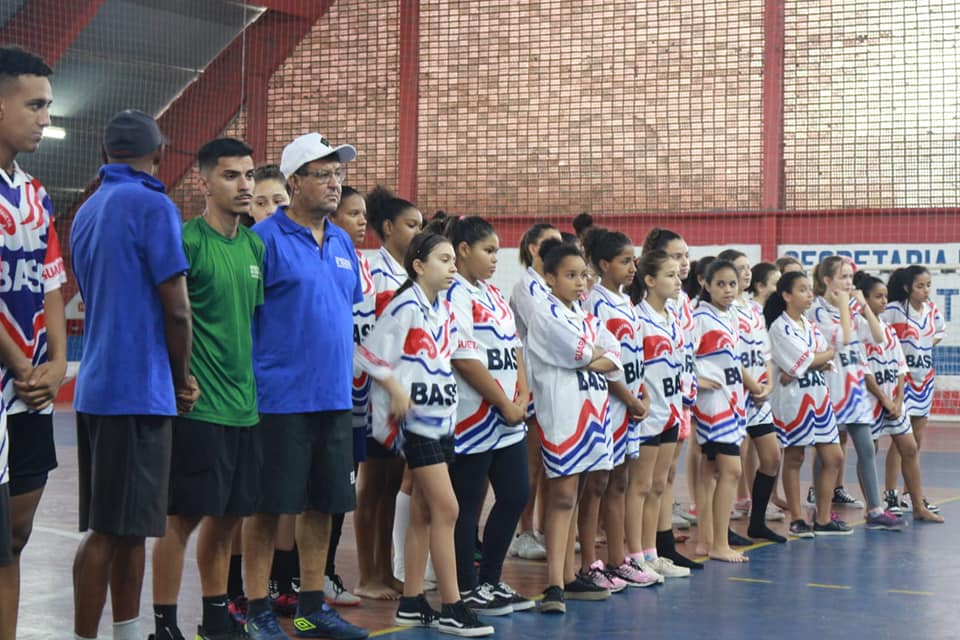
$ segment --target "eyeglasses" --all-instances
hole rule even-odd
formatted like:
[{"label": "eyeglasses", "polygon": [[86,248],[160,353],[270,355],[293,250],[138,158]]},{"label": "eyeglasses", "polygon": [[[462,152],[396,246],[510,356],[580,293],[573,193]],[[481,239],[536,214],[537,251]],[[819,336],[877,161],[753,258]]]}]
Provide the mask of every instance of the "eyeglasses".
[{"label": "eyeglasses", "polygon": [[332,176],[338,184],[343,184],[347,175],[347,171],[346,167],[341,167],[335,170],[311,171],[304,171],[297,174],[305,177],[309,176],[317,179],[323,182],[329,182]]}]

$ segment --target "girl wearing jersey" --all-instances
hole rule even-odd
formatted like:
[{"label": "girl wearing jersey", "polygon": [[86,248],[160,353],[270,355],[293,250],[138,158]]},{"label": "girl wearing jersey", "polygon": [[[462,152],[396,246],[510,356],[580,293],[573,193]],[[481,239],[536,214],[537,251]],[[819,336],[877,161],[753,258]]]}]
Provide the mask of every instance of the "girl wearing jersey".
[{"label": "girl wearing jersey", "polygon": [[735,266],[727,260],[715,260],[707,268],[698,306],[694,312],[695,329],[694,334],[695,362],[698,386],[697,400],[691,411],[698,441],[702,449],[701,483],[705,489],[697,501],[699,534],[698,553],[707,553],[713,559],[729,562],[745,562],[750,559],[731,548],[728,539],[730,515],[741,470],[740,444],[745,435],[745,391],[736,313],[732,305],[738,293],[739,279]]},{"label": "girl wearing jersey", "polygon": [[[632,562],[624,547],[625,518],[631,522],[631,529],[637,529],[643,517],[643,497],[630,500],[629,510],[625,502],[630,462],[638,457],[640,446],[639,432],[640,424],[647,414],[650,399],[642,393],[644,360],[644,348],[638,312],[622,289],[631,285],[636,273],[633,242],[624,234],[593,226],[586,234],[583,240],[588,255],[599,278],[587,298],[586,307],[619,342],[624,375],[623,380],[609,381],[608,417],[612,434],[612,472],[597,471],[590,474],[579,513],[582,568],[587,577],[599,585],[612,590],[620,588],[623,584],[640,587],[659,583],[657,576],[643,571],[642,546],[632,550],[640,554],[640,562]],[[603,522],[607,540],[607,563],[597,560],[594,543],[601,500]],[[648,547],[653,548],[653,533]],[[652,475],[653,464],[648,467]]]},{"label": "girl wearing jersey", "polygon": [[[696,386],[693,360],[692,337],[693,323],[692,318],[693,306],[689,297],[681,290],[677,298],[667,298],[666,303],[672,306],[680,321],[685,343],[684,369],[681,375],[683,390],[683,409],[680,424],[674,443],[681,442],[674,449],[674,457],[669,469],[668,480],[660,501],[660,514],[657,527],[657,552],[659,557],[667,557],[679,566],[694,569],[702,569],[703,565],[686,558],[676,551],[673,527],[675,523],[682,528],[687,528],[697,520],[688,510],[674,509],[674,495],[673,488],[678,460],[682,450],[682,443],[690,432],[690,410],[696,395]],[[689,276],[691,266],[687,244],[679,234],[667,229],[653,228],[644,240],[642,254],[661,249],[678,264],[678,277],[682,281]],[[686,467],[687,483],[695,482],[696,476],[694,469],[697,465],[688,458]],[[668,430],[661,438],[661,444],[672,444],[669,440],[674,437],[673,432]],[[690,442],[691,449],[696,446],[695,439]],[[699,447],[695,456],[699,459]],[[694,493],[690,490],[691,501]]]},{"label": "girl wearing jersey", "polygon": [[[458,272],[453,283],[444,295],[454,314],[459,338],[451,358],[459,395],[455,433],[456,458],[450,469],[452,485],[460,507],[455,530],[457,575],[460,593],[468,607],[481,615],[499,615],[532,608],[534,603],[518,594],[501,580],[502,567],[518,521],[529,497],[524,419],[529,395],[520,342],[516,334],[513,313],[499,290],[487,282],[496,269],[499,240],[490,223],[478,216],[450,220],[445,233],[456,250]],[[487,479],[496,498],[483,529],[482,559],[478,570],[474,565],[476,528],[486,493]]]},{"label": "girl wearing jersey", "polygon": [[[816,323],[835,352],[833,366],[825,375],[838,426],[841,432],[847,432],[853,441],[857,455],[857,470],[867,507],[866,527],[870,529],[887,530],[901,530],[905,524],[893,514],[885,510],[876,469],[872,430],[873,419],[864,377],[866,358],[863,343],[868,339],[880,344],[885,338],[876,316],[864,303],[862,293],[855,290],[852,296],[853,266],[842,257],[831,255],[814,268],[814,289],[817,297],[807,314],[809,319]],[[839,483],[832,494],[833,502],[837,502],[838,495],[847,493]],[[818,472],[815,464],[814,476]]]},{"label": "girl wearing jersey", "polygon": [[575,513],[580,475],[594,471],[608,471],[613,467],[610,455],[611,439],[607,417],[607,376],[623,380],[619,343],[594,316],[584,312],[579,302],[587,284],[586,263],[576,246],[548,239],[541,246],[545,279],[551,291],[546,303],[537,309],[529,319],[525,354],[537,411],[538,429],[548,488],[548,501],[546,519],[548,583],[541,606],[541,612],[564,613],[564,599],[600,600],[609,597],[610,592],[577,574],[574,564]]},{"label": "girl wearing jersey", "polygon": [[[518,534],[511,545],[510,554],[527,560],[545,560],[546,554],[544,534],[535,528],[534,513],[541,527],[545,524],[545,485],[542,481],[544,474],[533,400],[531,394],[525,418],[527,430],[527,453],[530,496],[526,507],[521,515]],[[519,257],[525,268],[522,278],[515,284],[509,302],[513,312],[518,336],[521,342],[525,341],[527,322],[537,308],[545,304],[549,291],[543,276],[543,263],[539,251],[542,242],[552,239],[559,241],[562,233],[553,225],[548,223],[536,223],[525,232],[520,242]],[[529,370],[527,374],[529,387]]]},{"label": "girl wearing jersey", "polygon": [[[775,434],[770,406],[767,400],[772,390],[773,367],[770,354],[769,337],[767,333],[761,306],[746,295],[752,283],[752,269],[748,258],[740,251],[729,249],[719,254],[718,258],[731,261],[738,273],[738,293],[731,308],[736,314],[740,344],[740,356],[744,378],[744,385],[748,391],[745,400],[746,433],[750,437],[743,442],[741,464],[745,470],[750,466],[750,476],[740,483],[751,485],[750,498],[734,510],[749,514],[748,536],[785,544],[787,539],[766,527],[767,509],[781,462],[779,443]],[[760,465],[746,463],[756,458]]]},{"label": "girl wearing jersey", "polygon": [[[904,401],[905,410],[910,419],[918,450],[922,447],[922,440],[932,405],[934,385],[933,348],[944,338],[946,329],[943,317],[936,305],[930,298],[931,278],[929,271],[921,265],[913,265],[892,272],[887,287],[890,301],[883,313],[883,318],[895,331],[901,343],[909,370],[906,375]],[[892,447],[887,455],[887,470],[894,473],[899,463],[899,455]],[[931,511],[939,514],[939,508],[923,498],[924,505]]]},{"label": "girl wearing jersey", "polygon": [[[824,372],[832,366],[834,353],[816,325],[804,316],[812,304],[814,296],[809,278],[802,271],[782,274],[775,291],[763,308],[771,344],[771,354],[774,365],[773,390],[769,400],[778,436],[783,447],[783,486],[792,520],[789,529],[791,535],[800,538],[812,538],[816,535],[849,535],[853,530],[842,521],[831,519],[831,494],[842,460],[837,427]],[[805,448],[814,445],[822,466],[817,482],[815,522],[812,528],[804,521],[800,495],[800,471],[804,458]]]},{"label": "girl wearing jersey", "polygon": [[[357,486],[357,508],[354,515],[358,549],[372,549],[372,563],[361,562],[357,595],[375,599],[395,599],[402,588],[405,531],[410,511],[410,487],[400,493],[404,470],[403,459],[379,445],[372,437],[373,423],[367,427],[367,457],[360,465]],[[382,246],[369,262],[373,283],[374,316],[378,318],[395,293],[408,277],[403,265],[404,256],[413,239],[419,232],[423,221],[422,214],[412,203],[394,196],[383,187],[377,187],[367,195],[367,221],[382,242]],[[391,543],[394,551],[394,560],[391,564]]]},{"label": "girl wearing jersey", "polygon": [[[864,342],[869,370],[866,380],[868,392],[868,405],[871,409],[873,436],[876,444],[881,436],[890,436],[894,446],[900,454],[904,480],[911,495],[923,495],[918,453],[909,419],[904,410],[904,397],[905,375],[909,370],[898,338],[892,328],[881,319],[880,324],[884,334],[884,341],[880,344],[871,339]],[[886,286],[880,279],[859,271],[853,280],[865,298],[867,306],[877,315],[882,314],[888,303]],[[919,500],[913,507],[914,519],[943,523],[943,518],[927,509]],[[895,472],[887,475],[888,494],[895,490],[897,476]],[[894,509],[900,509],[897,499],[893,496],[892,504],[888,501],[887,507],[895,513]]]},{"label": "girl wearing jersey", "polygon": [[[458,395],[450,358],[458,340],[453,311],[440,292],[450,287],[456,273],[456,257],[451,243],[441,235],[424,233],[413,239],[403,260],[409,279],[397,290],[364,343],[356,351],[356,363],[376,381],[370,393],[375,438],[387,450],[402,451],[413,479],[410,518],[405,543],[406,568],[404,585],[395,620],[398,625],[436,627],[445,632],[466,636],[492,635],[493,628],[482,624],[461,599],[457,586],[454,531],[459,506],[450,480],[449,465],[454,459],[454,435]],[[423,594],[428,549],[432,555],[442,604],[439,614],[431,608]]]},{"label": "girl wearing jersey", "polygon": [[669,493],[671,467],[674,462],[683,407],[681,378],[685,362],[686,347],[684,334],[674,306],[668,303],[677,299],[680,287],[678,262],[661,250],[650,250],[643,254],[638,263],[638,270],[630,291],[639,320],[638,332],[643,346],[644,374],[642,392],[649,400],[648,416],[636,425],[639,456],[630,462],[628,493],[627,543],[630,563],[658,577],[687,577],[693,567],[703,567],[676,552],[671,529],[668,544],[662,542],[664,534],[658,531],[662,512],[662,502]]}]

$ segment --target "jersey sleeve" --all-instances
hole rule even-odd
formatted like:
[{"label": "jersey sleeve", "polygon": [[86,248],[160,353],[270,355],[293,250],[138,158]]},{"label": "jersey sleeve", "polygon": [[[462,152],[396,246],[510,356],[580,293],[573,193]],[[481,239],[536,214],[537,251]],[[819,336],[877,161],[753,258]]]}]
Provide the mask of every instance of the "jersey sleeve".
[{"label": "jersey sleeve", "polygon": [[157,286],[175,276],[181,275],[189,271],[189,267],[182,244],[182,224],[179,212],[172,202],[166,200],[143,212],[141,228],[140,246],[152,284]]},{"label": "jersey sleeve", "polygon": [[802,377],[809,368],[814,359],[815,354],[800,336],[796,335],[791,327],[782,321],[771,327],[770,334],[772,358],[776,366],[785,373],[793,377]]},{"label": "jersey sleeve", "polygon": [[354,287],[352,303],[355,305],[360,303],[364,300],[363,287],[363,277],[360,263],[358,259],[356,250],[348,252],[356,278]]},{"label": "jersey sleeve", "polygon": [[946,327],[944,318],[935,302],[931,299],[930,303],[934,329],[934,340],[939,341],[945,337],[946,333]]},{"label": "jersey sleeve", "polygon": [[376,380],[381,381],[391,376],[392,369],[392,363],[396,362],[401,355],[404,341],[406,337],[406,330],[402,323],[396,317],[385,315],[379,319],[362,344],[355,347],[354,363],[355,367],[367,373]]},{"label": "jersey sleeve", "polygon": [[456,282],[448,291],[447,299],[449,303],[452,317],[452,328],[456,330],[457,339],[450,359],[470,359],[481,360],[479,345],[474,335],[473,316],[473,301],[463,285]]},{"label": "jersey sleeve", "polygon": [[534,310],[529,320],[527,347],[541,359],[548,364],[559,368],[576,369],[586,366],[591,362],[593,356],[591,346],[583,332],[578,330],[564,319],[556,316],[552,308]]},{"label": "jersey sleeve", "polygon": [[44,294],[59,289],[67,280],[65,268],[58,237],[54,226],[52,217],[48,216],[47,243],[43,269],[43,282]]},{"label": "jersey sleeve", "polygon": [[604,351],[604,357],[612,362],[616,365],[616,369],[606,374],[606,378],[611,381],[621,381],[625,380],[621,355],[621,345],[619,341],[613,333],[607,329],[606,324],[597,320],[597,347]]}]

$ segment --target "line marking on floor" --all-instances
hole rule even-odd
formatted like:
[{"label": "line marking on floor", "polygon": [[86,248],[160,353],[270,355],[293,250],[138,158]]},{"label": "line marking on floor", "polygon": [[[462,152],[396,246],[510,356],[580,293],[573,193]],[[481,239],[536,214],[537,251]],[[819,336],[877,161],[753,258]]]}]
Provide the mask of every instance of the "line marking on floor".
[{"label": "line marking on floor", "polygon": [[408,630],[412,627],[395,626],[380,630],[375,631],[370,633],[368,637],[376,637],[398,632]]},{"label": "line marking on floor", "polygon": [[762,579],[748,578],[732,577],[728,577],[728,580],[731,581],[748,583],[771,584],[774,582],[772,580]]},{"label": "line marking on floor", "polygon": [[813,588],[819,588],[837,590],[851,590],[853,587],[846,585],[836,585],[816,583],[807,583],[806,586]]},{"label": "line marking on floor", "polygon": [[936,595],[933,592],[923,591],[903,590],[899,589],[890,589],[887,593],[894,594],[911,595],[920,596],[932,596]]}]

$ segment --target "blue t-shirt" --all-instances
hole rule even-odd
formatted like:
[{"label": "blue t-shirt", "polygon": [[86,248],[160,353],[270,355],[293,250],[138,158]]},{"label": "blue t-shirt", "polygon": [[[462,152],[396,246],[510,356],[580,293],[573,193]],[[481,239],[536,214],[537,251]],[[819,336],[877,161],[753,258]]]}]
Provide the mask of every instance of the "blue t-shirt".
[{"label": "blue t-shirt", "polygon": [[325,220],[322,246],[318,245],[310,230],[287,217],[285,207],[280,207],[275,214],[255,225],[253,229],[263,240],[265,247],[263,276],[264,280],[264,303],[256,309],[254,320],[254,366],[260,414],[288,414],[352,409],[353,341],[353,304],[363,300],[358,260],[351,239],[342,229]]},{"label": "blue t-shirt", "polygon": [[97,415],[176,415],[175,393],[165,334],[164,317],[157,286],[170,278],[188,272],[189,266],[182,247],[180,212],[166,194],[163,184],[154,177],[123,164],[108,164],[100,168],[101,186],[77,211],[70,235],[72,266],[85,307],[85,324],[82,359],[77,378],[75,405],[77,411]]}]

